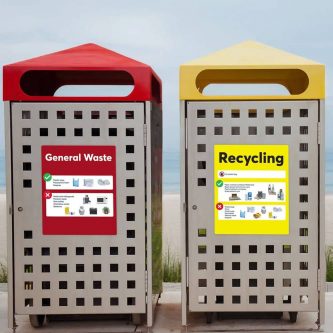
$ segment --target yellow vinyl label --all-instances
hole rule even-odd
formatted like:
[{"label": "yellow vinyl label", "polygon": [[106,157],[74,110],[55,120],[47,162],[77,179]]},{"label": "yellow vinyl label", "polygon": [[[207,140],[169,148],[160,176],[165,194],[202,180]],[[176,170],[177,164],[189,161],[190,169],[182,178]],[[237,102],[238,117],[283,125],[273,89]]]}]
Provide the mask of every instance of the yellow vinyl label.
[{"label": "yellow vinyl label", "polygon": [[288,145],[214,145],[214,188],[215,234],[267,234],[278,235],[289,234],[289,162]]}]

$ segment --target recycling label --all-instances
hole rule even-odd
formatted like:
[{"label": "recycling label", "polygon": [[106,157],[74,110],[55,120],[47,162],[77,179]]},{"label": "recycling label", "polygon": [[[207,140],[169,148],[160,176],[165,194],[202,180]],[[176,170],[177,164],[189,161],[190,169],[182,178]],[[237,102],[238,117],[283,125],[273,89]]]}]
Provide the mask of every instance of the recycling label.
[{"label": "recycling label", "polygon": [[41,178],[42,188],[42,200],[43,234],[62,235],[112,235],[117,233],[116,216],[116,146],[41,146],[42,172]]},{"label": "recycling label", "polygon": [[289,193],[288,182],[289,172],[288,145],[214,145],[214,211],[215,221],[214,225],[216,234],[289,234]]}]

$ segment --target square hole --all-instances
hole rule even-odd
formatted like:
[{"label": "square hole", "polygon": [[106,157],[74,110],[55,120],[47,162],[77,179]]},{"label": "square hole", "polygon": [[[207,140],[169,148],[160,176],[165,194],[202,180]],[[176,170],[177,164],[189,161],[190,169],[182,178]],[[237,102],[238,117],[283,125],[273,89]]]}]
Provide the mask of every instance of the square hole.
[{"label": "square hole", "polygon": [[118,306],[119,304],[119,299],[116,297],[111,297],[110,300],[110,305],[113,306]]},{"label": "square hole", "polygon": [[135,238],[135,230],[127,230],[126,234],[127,232],[127,238]]},{"label": "square hole", "polygon": [[308,262],[300,262],[300,270],[308,270]]},{"label": "square hole", "polygon": [[249,287],[257,287],[257,279],[249,279]]},{"label": "square hole", "polygon": [[67,298],[59,298],[59,306],[68,306],[68,302]]},{"label": "square hole", "polygon": [[272,109],[266,109],[265,112],[265,117],[268,118],[274,118],[274,110]]},{"label": "square hole", "polygon": [[207,249],[206,245],[198,245],[198,252],[199,254],[203,254],[207,253]]},{"label": "square hole", "polygon": [[223,245],[216,245],[215,248],[215,253],[223,253]]},{"label": "square hole", "polygon": [[308,143],[300,143],[300,148],[299,148],[301,152],[307,152],[308,150]]},{"label": "square hole", "polygon": [[23,179],[23,188],[32,188],[32,180],[30,179]]},{"label": "square hole", "polygon": [[50,265],[48,264],[42,264],[41,269],[42,273],[50,273]]},{"label": "square hole", "polygon": [[266,245],[266,253],[274,253],[274,245]]},{"label": "square hole", "polygon": [[132,187],[130,188],[135,187],[135,179],[126,179],[126,187]]},{"label": "square hole", "polygon": [[22,153],[25,154],[31,154],[31,145],[23,145],[22,148]]},{"label": "square hole", "polygon": [[93,281],[93,289],[101,289],[102,287],[102,282],[100,281]]},{"label": "square hole", "polygon": [[135,280],[128,280],[127,283],[127,288],[130,289],[135,289],[136,288],[136,284]]},{"label": "square hole", "polygon": [[127,297],[127,305],[132,306],[134,306],[136,304],[136,300],[135,297]]},{"label": "square hole", "polygon": [[300,169],[308,169],[308,160],[301,160],[300,159],[299,164]]},{"label": "square hole", "polygon": [[251,118],[256,118],[257,116],[257,110],[255,109],[249,109],[248,112],[248,117]]},{"label": "square hole", "polygon": [[300,134],[305,135],[309,134],[308,133],[308,126],[300,126]]},{"label": "square hole", "polygon": [[126,145],[126,152],[127,154],[134,153],[134,145]]},{"label": "square hole", "polygon": [[83,298],[76,298],[76,306],[84,306],[85,304],[85,299]]},{"label": "square hole", "polygon": [[240,279],[232,279],[232,287],[240,287],[241,285]]},{"label": "square hole", "polygon": [[25,264],[27,265],[24,265],[24,273],[33,273],[33,265],[29,264]]},{"label": "square hole", "polygon": [[240,118],[240,110],[238,109],[235,109],[231,110],[231,118]]},{"label": "square hole", "polygon": [[309,304],[309,296],[307,295],[300,295],[300,303],[303,304]]},{"label": "square hole", "polygon": [[302,220],[307,220],[308,218],[308,211],[300,211],[299,214],[299,218]]},{"label": "square hole", "polygon": [[207,235],[207,229],[203,228],[199,228],[198,231],[198,237],[206,237]]},{"label": "square hole", "polygon": [[266,295],[266,304],[274,304],[274,295]]},{"label": "square hole", "polygon": [[299,231],[299,235],[303,237],[307,237],[308,235],[308,228],[300,228]]},{"label": "square hole", "polygon": [[126,111],[125,114],[125,118],[128,119],[134,119],[134,111]]},{"label": "square hole", "polygon": [[221,109],[215,109],[214,112],[214,118],[223,118],[223,110]]},{"label": "square hole", "polygon": [[291,109],[283,109],[282,117],[283,116],[285,118],[290,118],[291,116]]},{"label": "square hole", "polygon": [[31,119],[31,112],[26,110],[23,110],[22,113],[22,119]]},{"label": "square hole", "polygon": [[118,268],[119,270],[118,265],[118,264],[110,264],[110,272],[118,272]]},{"label": "square hole", "polygon": [[300,287],[308,287],[308,279],[306,278],[301,278],[300,281]]},{"label": "square hole", "polygon": [[93,264],[93,272],[101,272],[102,271],[102,267],[101,264]]},{"label": "square hole", "polygon": [[126,128],[126,136],[132,136],[130,137],[134,136],[134,128]]},{"label": "square hole", "polygon": [[84,247],[76,247],[76,255],[80,256],[83,255],[84,255]]},{"label": "square hole", "polygon": [[23,171],[31,171],[31,165],[32,167],[31,163],[32,162],[23,162]]},{"label": "square hole", "polygon": [[64,128],[57,128],[57,136],[66,136],[66,129]]},{"label": "square hole", "polygon": [[223,135],[223,127],[219,126],[218,127],[214,127],[214,135]]},{"label": "square hole", "polygon": [[257,135],[257,127],[255,126],[251,126],[249,127],[248,128],[248,134],[251,135]]},{"label": "square hole", "polygon": [[33,281],[25,281],[24,284],[24,289],[27,290],[33,290]]},{"label": "square hole", "polygon": [[284,295],[282,298],[283,304],[291,304],[291,295]]},{"label": "square hole", "polygon": [[249,245],[249,253],[257,253],[257,245]]},{"label": "square hole", "polygon": [[299,250],[300,253],[308,253],[309,249],[308,250],[308,245],[300,245]]},{"label": "square hole", "polygon": [[283,131],[283,135],[291,135],[291,126],[283,126],[282,131],[283,129],[282,133]]},{"label": "square hole", "polygon": [[132,222],[130,221],[135,221],[135,213],[128,213],[126,214],[127,220],[127,221]]},{"label": "square hole", "polygon": [[29,247],[25,247],[24,250],[24,256],[33,256],[33,248]]},{"label": "square hole", "polygon": [[109,128],[109,136],[117,136],[117,128]]},{"label": "square hole", "polygon": [[91,119],[100,119],[100,112],[98,111],[91,111]]},{"label": "square hole", "polygon": [[205,170],[206,168],[206,161],[198,161],[198,169],[201,170]]},{"label": "square hole", "polygon": [[198,178],[197,183],[198,186],[206,186],[206,178]]},{"label": "square hole", "polygon": [[45,307],[49,307],[51,304],[50,298],[42,298],[42,306]]},{"label": "square hole", "polygon": [[257,296],[255,295],[249,295],[249,304],[256,304],[257,302]]},{"label": "square hole", "polygon": [[283,287],[291,287],[291,279],[289,278],[284,278],[283,281]]},{"label": "square hole", "polygon": [[257,270],[257,262],[249,262],[249,270]]},{"label": "square hole", "polygon": [[135,272],[135,264],[133,263],[128,263],[127,266],[127,272]]},{"label": "square hole", "polygon": [[50,248],[48,247],[42,247],[41,250],[41,255],[44,256],[50,256]]},{"label": "square hole", "polygon": [[266,262],[266,270],[274,270],[274,262]]},{"label": "square hole", "polygon": [[66,272],[67,272],[67,264],[59,264],[58,269],[59,267],[59,272],[63,273]]},{"label": "square hole", "polygon": [[197,135],[206,135],[206,127],[197,127]]},{"label": "square hole", "polygon": [[22,136],[31,136],[31,128],[22,128]]},{"label": "square hole", "polygon": [[48,128],[40,128],[40,136],[48,136]]},{"label": "square hole", "polygon": [[232,304],[240,304],[241,302],[241,296],[239,295],[233,295],[232,298]]},{"label": "square hole", "polygon": [[100,128],[91,128],[91,135],[94,136],[100,136]]},{"label": "square hole", "polygon": [[76,272],[84,272],[84,264],[76,264]]},{"label": "square hole", "polygon": [[[216,295],[215,303],[218,304],[223,304],[224,302],[224,296],[222,295]],[[207,303],[206,301],[205,305]]]},{"label": "square hole", "polygon": [[232,245],[232,253],[240,253],[240,245]]},{"label": "square hole", "polygon": [[224,285],[224,279],[215,279],[215,287],[223,287]]},{"label": "square hole", "polygon": [[93,306],[101,306],[102,304],[102,298],[99,297],[95,298],[97,297],[93,298]]},{"label": "square hole", "polygon": [[270,279],[266,279],[266,287],[274,287],[274,279],[268,278]]},{"label": "square hole", "polygon": [[135,204],[135,196],[126,196],[126,204]]},{"label": "square hole", "polygon": [[197,152],[206,152],[206,145],[204,144],[197,144]]},{"label": "square hole", "polygon": [[205,262],[198,262],[198,270],[207,270],[207,263]]},{"label": "square hole", "polygon": [[308,109],[300,109],[300,117],[308,117]]},{"label": "square hole", "polygon": [[65,119],[65,111],[57,111],[57,119]]},{"label": "square hole", "polygon": [[25,307],[33,307],[33,299],[31,298],[25,298],[25,303],[24,301]]},{"label": "square hole", "polygon": [[40,111],[39,112],[39,119],[48,119],[48,111],[42,110]]},{"label": "square hole", "polygon": [[283,270],[291,270],[291,262],[283,262],[282,265]]},{"label": "square hole", "polygon": [[74,111],[74,119],[83,119],[83,115],[82,111]]},{"label": "square hole", "polygon": [[47,290],[50,289],[50,281],[42,281],[42,288],[43,290]]},{"label": "square hole", "polygon": [[207,279],[199,279],[198,282],[198,287],[207,287]]},{"label": "square hole", "polygon": [[118,247],[110,247],[110,255],[118,255],[119,254],[118,251]]},{"label": "square hole", "polygon": [[126,170],[134,170],[135,168],[135,163],[133,162],[126,162]]},{"label": "square hole", "polygon": [[231,127],[231,135],[240,135],[240,127]]},{"label": "square hole", "polygon": [[306,194],[300,194],[299,199],[300,202],[303,203],[307,203],[308,201],[308,195]]},{"label": "square hole", "polygon": [[223,270],[224,268],[224,263],[222,262],[215,262],[215,270]]},{"label": "square hole", "polygon": [[267,126],[266,125],[265,130],[266,135],[274,135],[274,127],[272,126]]},{"label": "square hole", "polygon": [[308,184],[308,177],[300,177],[299,180],[299,185],[302,186],[307,186]]},{"label": "square hole", "polygon": [[117,111],[108,111],[108,118],[111,119],[117,119]]},{"label": "square hole", "polygon": [[84,289],[85,287],[85,282],[83,281],[76,281],[76,289]]},{"label": "square hole", "polygon": [[127,247],[127,255],[135,255],[135,247]]},{"label": "square hole", "polygon": [[33,232],[30,230],[25,230],[24,233],[24,239],[32,239],[33,237]]},{"label": "square hole", "polygon": [[68,282],[66,281],[59,281],[59,289],[67,289],[68,287]]},{"label": "square hole", "polygon": [[81,128],[74,128],[74,136],[83,136],[83,129]]},{"label": "square hole", "polygon": [[198,109],[197,112],[197,118],[205,118],[206,116],[206,110],[202,109]]},{"label": "square hole", "polygon": [[111,280],[110,283],[110,289],[118,289],[119,287],[119,281],[117,280]]},{"label": "square hole", "polygon": [[199,295],[198,298],[198,303],[201,304],[207,304],[207,296],[205,295]]},{"label": "square hole", "polygon": [[58,250],[58,255],[61,256],[66,256],[67,254],[67,248],[65,247],[59,247]]},{"label": "square hole", "polygon": [[240,262],[232,262],[232,270],[240,270]]}]

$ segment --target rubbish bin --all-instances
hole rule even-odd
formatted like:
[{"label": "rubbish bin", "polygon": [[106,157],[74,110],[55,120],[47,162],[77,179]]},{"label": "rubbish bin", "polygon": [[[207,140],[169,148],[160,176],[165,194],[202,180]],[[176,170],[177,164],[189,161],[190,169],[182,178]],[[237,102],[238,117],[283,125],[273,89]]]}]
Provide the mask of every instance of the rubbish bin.
[{"label": "rubbish bin", "polygon": [[[147,315],[147,325],[152,326],[153,306],[162,289],[161,265],[162,127],[161,81],[149,66],[94,44],[86,44],[80,46],[9,65],[4,67],[4,87],[6,142],[8,225],[9,303],[9,327],[15,327],[15,315],[29,315],[33,326],[43,326],[45,315],[104,314],[131,314],[134,322],[138,322],[143,314]],[[65,86],[72,86],[61,93],[58,89]],[[132,89],[124,95],[124,88]],[[82,90],[89,93],[82,96]]]},{"label": "rubbish bin", "polygon": [[[318,312],[318,326],[324,323],[324,278],[325,274],[324,231],[324,66],[317,63],[250,40],[180,66],[181,157],[182,243],[182,324],[187,325],[187,312],[205,312],[210,323],[214,312],[289,312],[291,322],[296,320],[298,311]],[[246,84],[260,84],[263,93],[253,94],[255,88]],[[269,84],[276,84],[285,88],[286,93],[274,90]],[[249,91],[246,95],[239,93],[227,93],[245,87]]]}]

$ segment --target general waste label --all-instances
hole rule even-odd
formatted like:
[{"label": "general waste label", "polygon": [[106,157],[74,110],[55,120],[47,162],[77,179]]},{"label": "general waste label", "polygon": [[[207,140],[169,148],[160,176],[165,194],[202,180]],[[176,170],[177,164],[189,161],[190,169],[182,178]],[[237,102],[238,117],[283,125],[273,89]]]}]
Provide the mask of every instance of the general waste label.
[{"label": "general waste label", "polygon": [[113,235],[117,233],[116,216],[116,146],[41,146],[42,172],[41,178],[42,186],[42,202],[43,234],[56,235]]},{"label": "general waste label", "polygon": [[288,145],[214,145],[214,188],[215,234],[289,234],[289,199],[288,180],[289,174]]}]

